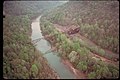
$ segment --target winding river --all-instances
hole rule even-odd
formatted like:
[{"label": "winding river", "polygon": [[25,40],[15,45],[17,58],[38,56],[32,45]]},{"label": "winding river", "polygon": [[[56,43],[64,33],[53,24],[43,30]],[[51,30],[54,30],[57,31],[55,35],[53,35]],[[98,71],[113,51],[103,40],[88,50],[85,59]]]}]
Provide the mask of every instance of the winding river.
[{"label": "winding river", "polygon": [[40,16],[34,20],[31,25],[32,29],[32,33],[31,38],[33,40],[40,38],[44,38],[42,39],[36,43],[36,48],[41,52],[43,53],[41,54],[45,54],[43,56],[47,59],[49,64],[50,64],[50,66],[54,71],[55,69],[55,73],[56,71],[58,75],[59,75],[60,79],[75,79],[76,78],[74,74],[68,69],[66,65],[65,65],[61,62],[61,58],[59,56],[55,55],[55,52],[51,52],[47,54],[44,53],[47,52],[51,47],[50,43],[46,40],[45,40],[43,35],[42,37],[41,29],[40,28],[40,24],[39,19],[40,21],[41,16]]}]

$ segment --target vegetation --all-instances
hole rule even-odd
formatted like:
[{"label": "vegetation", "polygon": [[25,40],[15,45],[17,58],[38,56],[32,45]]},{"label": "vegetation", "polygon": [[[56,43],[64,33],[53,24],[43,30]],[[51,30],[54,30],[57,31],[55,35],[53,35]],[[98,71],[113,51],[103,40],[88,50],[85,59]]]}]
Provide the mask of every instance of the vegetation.
[{"label": "vegetation", "polygon": [[[3,21],[3,53],[3,76],[4,78],[13,79],[33,79],[37,78],[41,79],[42,78],[44,79],[50,77],[48,74],[51,74],[51,78],[56,78],[56,76],[52,71],[52,70],[49,66],[47,62],[40,53],[41,52],[37,51],[31,42],[30,35],[31,28],[30,27],[30,19],[27,15],[17,16],[6,15],[5,19]],[[49,72],[47,73],[43,73],[47,71]]]},{"label": "vegetation", "polygon": [[[42,52],[37,51],[31,42],[30,35],[31,37],[31,20],[39,15],[41,15],[40,14],[42,10],[40,10],[38,9],[44,5],[42,3],[38,3],[32,2],[35,4],[31,4],[31,2],[19,1],[5,1],[4,6],[4,11],[6,12],[5,17],[4,19],[3,17],[3,78],[6,79],[42,79],[53,78],[57,78],[57,76],[53,71],[48,64],[46,59],[40,54]],[[47,70],[47,74],[46,72]],[[37,6],[34,6],[35,5]]]},{"label": "vegetation", "polygon": [[4,7],[5,13],[13,15],[23,15],[27,14],[28,15],[39,14],[43,12],[47,11],[47,9],[52,9],[59,5],[63,4],[63,2],[59,2],[55,1],[54,2],[46,1],[36,1],[38,2],[34,1],[28,1],[30,2],[26,1],[4,1]]},{"label": "vegetation", "polygon": [[[44,35],[48,35],[51,34],[52,33],[53,37],[52,35],[54,42],[53,40],[52,44],[50,38],[47,39],[53,46],[57,48],[57,52],[60,53],[61,56],[64,57],[68,58],[74,66],[74,67],[78,69],[84,73],[88,74],[87,77],[91,79],[109,79],[118,78],[119,76],[119,66],[114,64],[108,63],[104,61],[103,61],[99,58],[93,56],[91,53],[92,52],[111,60],[113,60],[117,57],[116,56],[111,54],[112,55],[107,54],[107,52],[103,50],[106,49],[108,49],[108,50],[113,52],[119,54],[119,36],[118,38],[119,32],[119,18],[118,20],[119,14],[119,2],[117,1],[71,1],[55,9],[48,14],[43,15],[41,19],[41,21],[42,31]],[[70,40],[67,36],[53,28],[53,27],[57,27],[51,24],[58,24],[66,27],[67,28],[72,25],[79,25],[80,29],[79,34],[89,39],[96,44],[104,49],[100,49],[99,47],[87,45],[85,42],[77,38],[71,39]],[[45,21],[49,22],[48,26],[50,23],[49,29],[52,28],[52,30],[49,34],[45,33],[44,34],[44,30],[48,31],[46,27],[44,25]],[[77,52],[77,54],[73,54],[73,50],[75,52]],[[57,36],[54,35],[57,34]],[[53,45],[56,44],[58,45]]]},{"label": "vegetation", "polygon": [[[119,52],[119,17],[119,2],[117,1],[69,1],[69,2],[61,6],[56,8],[49,13],[50,14],[43,15],[45,16],[47,20],[51,21],[53,23],[61,25],[65,25],[69,27],[69,26],[74,25],[79,25],[80,29],[79,35],[80,34],[84,36],[92,41],[103,48],[107,49],[114,52],[118,54]],[[59,20],[60,21],[56,20],[57,19],[59,19]],[[58,18],[63,18],[61,19]],[[61,16],[62,15],[64,16]]]},{"label": "vegetation", "polygon": [[88,74],[88,78],[90,79],[94,79],[96,75],[95,72],[92,72]]},{"label": "vegetation", "polygon": [[[52,11],[42,16],[40,25],[42,30],[43,35],[46,35],[50,37],[45,37],[52,45],[52,46],[56,47],[56,51],[60,54],[61,57],[69,59],[73,66],[82,72],[87,74],[87,78],[94,79],[111,79],[118,78],[119,76],[119,66],[112,63],[108,63],[103,61],[99,58],[95,57],[91,52],[93,52],[112,60],[113,58],[114,60],[114,55],[108,55],[103,49],[99,49],[99,47],[92,47],[84,42],[77,38],[71,39],[61,32],[56,30],[55,25],[54,27],[53,23],[58,24],[64,26],[79,25],[80,29],[80,30],[79,34],[89,39],[98,45],[102,47],[112,51],[118,54],[119,52],[119,38],[118,34],[119,30],[118,24],[119,26],[119,21],[118,17],[119,17],[118,11],[119,11],[118,1],[85,1],[70,1],[62,6],[58,7]],[[46,59],[43,58],[39,51],[37,51],[33,45],[32,46],[31,41],[29,37],[30,35],[31,30],[29,26],[30,26],[31,22],[30,20],[34,18],[40,14],[40,13],[44,13],[44,11],[48,6],[44,7],[42,11],[41,9],[40,11],[40,7],[45,4],[35,3],[31,4],[31,2],[24,3],[18,2],[20,1],[10,2],[6,1],[4,9],[7,14],[4,20],[3,21],[3,76],[4,78],[13,79],[43,79],[56,77],[47,63]],[[35,16],[33,15],[36,14]],[[48,73],[45,72],[47,71]]]},{"label": "vegetation", "polygon": [[31,75],[35,77],[36,77],[36,76],[38,73],[38,69],[36,65],[34,63],[31,68]]},{"label": "vegetation", "polygon": [[81,71],[86,71],[87,70],[87,66],[86,62],[82,61],[78,63],[77,67],[80,68]]},{"label": "vegetation", "polygon": [[[46,38],[53,46],[57,48],[57,52],[60,53],[61,56],[69,59],[73,64],[76,68],[88,74],[88,78],[99,78],[97,79],[103,78],[101,79],[106,78],[118,78],[114,76],[117,74],[110,75],[113,73],[110,69],[109,66],[111,66],[114,64],[107,64],[102,61],[100,60],[102,59],[93,59],[90,52],[89,48],[85,48],[87,47],[81,43],[81,41],[77,38],[73,39],[75,40],[70,40],[66,35],[58,31],[54,28],[52,27],[56,27],[55,26],[43,17],[41,18],[41,22],[40,26],[41,24],[42,33],[45,35],[49,35],[49,38]],[[117,65],[115,69],[115,67],[112,67],[112,70],[118,71],[115,73],[118,73],[119,72]],[[101,53],[104,57],[105,53],[103,50],[99,50],[99,49],[97,50]],[[44,33],[47,32],[49,33]],[[118,74],[117,75],[118,77]]]}]

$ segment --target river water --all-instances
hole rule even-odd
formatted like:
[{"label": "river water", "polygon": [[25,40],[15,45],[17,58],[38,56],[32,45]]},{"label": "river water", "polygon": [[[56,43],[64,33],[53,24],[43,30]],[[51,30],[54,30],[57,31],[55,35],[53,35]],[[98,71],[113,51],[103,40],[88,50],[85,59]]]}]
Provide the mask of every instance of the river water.
[{"label": "river water", "polygon": [[61,58],[59,56],[55,55],[55,52],[51,52],[47,54],[44,53],[46,52],[51,48],[51,46],[48,41],[44,39],[43,37],[41,32],[39,19],[42,17],[40,16],[34,20],[31,25],[32,29],[32,33],[31,38],[33,40],[40,38],[43,38],[43,39],[42,39],[38,42],[36,44],[36,48],[41,52],[43,52],[41,53],[45,55],[43,56],[48,60],[48,64],[49,63],[51,68],[54,70],[55,70],[56,73],[57,71],[58,76],[59,74],[60,79],[75,79],[75,75],[68,69],[66,65],[65,65],[61,62]]}]

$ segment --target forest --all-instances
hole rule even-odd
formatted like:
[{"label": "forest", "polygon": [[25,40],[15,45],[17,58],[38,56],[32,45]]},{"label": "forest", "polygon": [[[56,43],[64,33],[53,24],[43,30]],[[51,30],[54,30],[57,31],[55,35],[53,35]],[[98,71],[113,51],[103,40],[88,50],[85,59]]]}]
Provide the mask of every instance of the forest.
[{"label": "forest", "polygon": [[[87,77],[92,79],[97,78],[97,79],[102,78],[112,78],[116,76],[117,77],[119,73],[119,67],[118,69],[119,59],[119,18],[118,20],[119,14],[119,5],[118,1],[71,1],[62,6],[56,8],[52,11],[49,13],[44,15],[40,20],[42,24],[41,23],[42,30],[44,35],[48,35],[50,36],[48,39],[52,45],[56,47],[56,51],[63,57],[67,58],[68,59],[73,63],[74,67],[82,71],[83,71],[83,73],[87,74]],[[73,28],[73,25],[79,27],[79,31],[80,30],[77,34],[73,34],[73,36],[66,33],[68,31],[63,29],[66,29]],[[58,28],[59,28],[58,25],[62,28],[59,29],[64,30],[63,33],[60,32]],[[87,41],[88,38],[91,41]],[[82,37],[77,37],[79,36],[84,36]],[[94,43],[95,45],[91,44]],[[117,61],[117,65],[114,64],[116,64]],[[72,29],[71,32],[72,34]],[[97,55],[99,56],[94,56]]]},{"label": "forest", "polygon": [[[41,3],[32,2],[26,1],[28,2],[14,1],[5,1],[4,4],[5,18],[3,18],[3,78],[6,79],[42,79],[53,78],[57,78],[56,74],[55,74],[49,66],[46,59],[40,54],[41,52],[35,49],[35,48],[31,42],[30,36],[32,31],[30,26],[31,26],[32,19],[36,18],[37,16],[41,14],[41,10],[39,10],[39,7],[43,6],[45,10],[45,7],[42,5],[47,4],[46,5],[49,3],[44,3],[44,4],[40,2]],[[51,6],[52,8],[53,3],[48,6]],[[40,6],[38,7],[36,9],[36,6]],[[44,73],[47,71],[48,71],[48,73]],[[35,10],[36,12],[36,13],[34,12]],[[36,11],[38,10],[39,12]],[[41,5],[39,5],[40,3]],[[34,4],[31,4],[32,3]]]},{"label": "forest", "polygon": [[[3,78],[6,79],[73,79],[73,75],[75,79],[114,79],[119,78],[119,3],[117,0],[113,1],[70,1],[63,2],[65,1],[5,1],[3,5],[3,10],[5,13],[5,18],[3,18]],[[34,38],[36,41],[35,43],[31,43]],[[58,57],[60,60],[57,61]],[[40,18],[37,17],[40,16]],[[49,47],[50,44],[50,50]],[[55,56],[56,54],[57,58]],[[63,72],[66,71],[66,73]]]}]

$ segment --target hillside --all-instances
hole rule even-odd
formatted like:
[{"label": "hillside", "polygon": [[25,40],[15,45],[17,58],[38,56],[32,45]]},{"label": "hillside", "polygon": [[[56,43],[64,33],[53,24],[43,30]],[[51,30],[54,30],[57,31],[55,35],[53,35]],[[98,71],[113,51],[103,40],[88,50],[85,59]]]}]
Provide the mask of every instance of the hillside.
[{"label": "hillside", "polygon": [[62,1],[23,1],[4,1],[3,11],[5,12],[5,18],[3,18],[3,78],[6,79],[65,79],[115,79],[119,78],[119,1],[77,1],[79,0],[74,1],[68,0],[70,1],[66,3]]},{"label": "hillside", "polygon": [[5,1],[4,3],[4,7],[3,7],[5,14],[16,15],[17,16],[22,15],[26,15],[26,14],[32,19],[39,16],[41,14],[48,10],[54,9],[56,7],[63,4],[63,2],[59,2],[55,1],[54,2],[50,1]]},{"label": "hillside", "polygon": [[41,19],[40,20],[41,24],[40,25],[44,36],[49,36],[45,38],[52,44],[53,50],[57,52],[59,56],[60,56],[64,59],[69,61],[74,67],[75,68],[72,68],[74,73],[79,75],[79,77],[83,77],[78,73],[84,74],[86,80],[87,79],[110,79],[119,78],[119,2],[117,1],[70,1],[65,4],[56,8],[50,12],[43,15]]},{"label": "hillside", "polygon": [[80,28],[80,32],[78,33],[84,36],[92,41],[98,45],[105,49],[107,49],[115,53],[115,54],[119,54],[119,2],[117,1],[71,1],[62,6],[58,7],[52,11],[48,14],[47,15],[47,19],[53,23],[65,26],[70,27],[72,25],[79,26]]},{"label": "hillside", "polygon": [[[57,79],[58,77],[58,76],[51,68],[47,61],[43,56],[40,51],[36,50],[35,46],[31,43],[31,38],[30,38],[32,30],[31,29],[31,23],[32,19],[33,19],[42,13],[41,11],[45,11],[43,10],[47,8],[40,8],[43,7],[49,6],[49,8],[55,6],[51,6],[55,3],[49,4],[44,2],[44,4],[40,2],[41,3],[32,2],[32,5],[30,1],[27,2],[23,1],[5,1],[4,6],[4,10],[6,14],[5,13],[5,18],[3,18],[3,78],[6,79],[48,79],[46,78],[53,79]],[[46,6],[45,5],[46,3]]]},{"label": "hillside", "polygon": [[5,1],[4,4],[4,11],[7,13],[12,15],[12,14],[16,15],[14,14],[19,15],[29,14],[36,13],[42,13],[42,11],[46,11],[45,10],[54,8],[59,5],[64,4],[61,2],[53,1],[55,2],[47,1]]},{"label": "hillside", "polygon": [[[27,16],[21,16],[17,17],[13,16],[6,16],[3,23],[3,38],[4,42],[3,47],[3,77],[6,79],[30,79],[39,78],[43,79],[49,77],[53,78],[57,78],[57,76],[53,73],[51,68],[49,66],[46,59],[42,57],[41,52],[37,51],[33,45],[30,43],[31,39],[29,38],[30,34],[30,30],[31,31],[29,27],[30,23],[30,21]],[[43,73],[47,71],[49,72],[47,73]],[[20,22],[22,23],[19,23]]]}]

